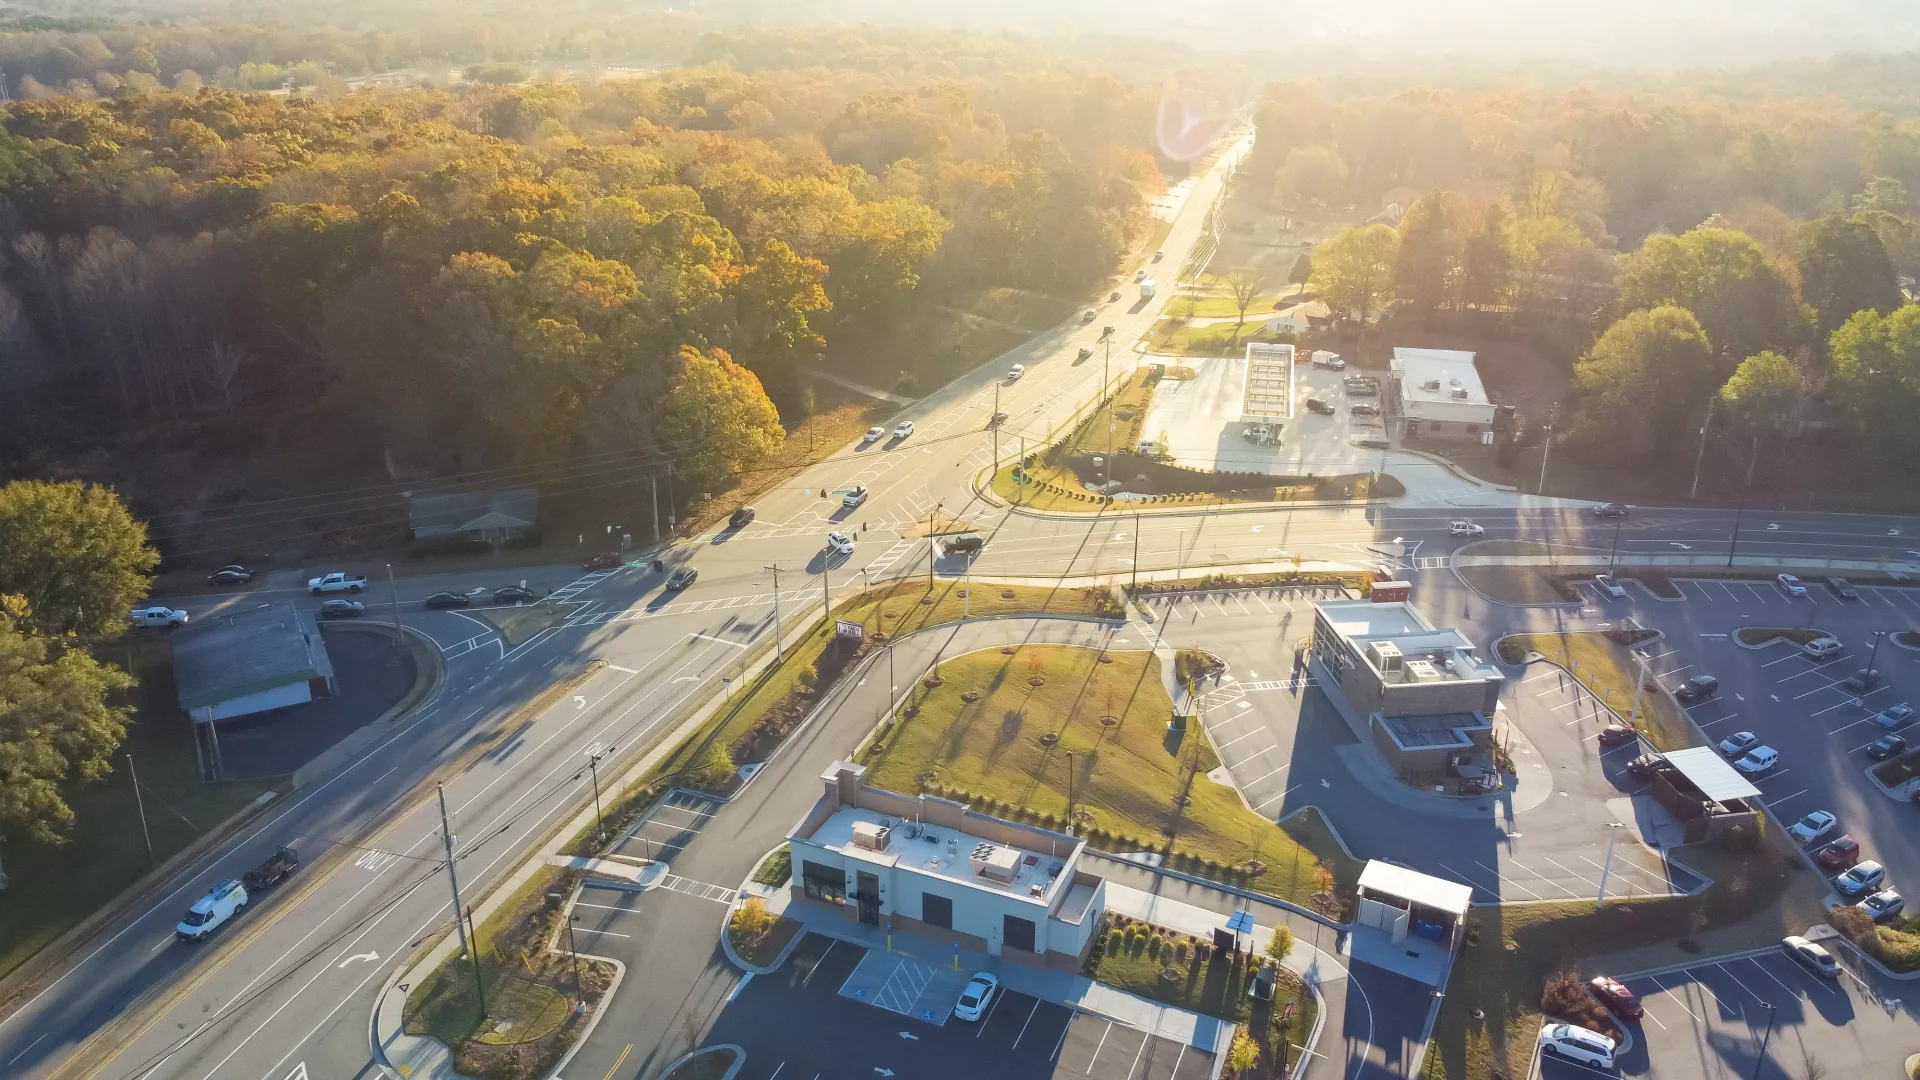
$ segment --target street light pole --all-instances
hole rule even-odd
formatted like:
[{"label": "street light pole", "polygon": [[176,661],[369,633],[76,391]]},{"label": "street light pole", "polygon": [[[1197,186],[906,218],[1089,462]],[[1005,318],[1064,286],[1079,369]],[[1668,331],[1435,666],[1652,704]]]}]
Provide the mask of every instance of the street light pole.
[{"label": "street light pole", "polygon": [[1611,857],[1618,830],[1625,827],[1624,823],[1618,822],[1610,822],[1606,824],[1609,829],[1609,840],[1606,854],[1603,864],[1603,874],[1600,880],[1595,910],[1600,910],[1603,904],[1607,882],[1610,870]]},{"label": "street light pole", "polygon": [[1761,1065],[1766,1059],[1767,1048],[1770,1041],[1770,1036],[1774,1026],[1776,1007],[1770,1002],[1762,1001],[1763,1007],[1767,1010],[1768,1020],[1759,1055],[1756,1060],[1752,1076],[1753,1080],[1757,1080]]},{"label": "street light pole", "polygon": [[390,599],[393,615],[393,622],[396,633],[396,645],[404,649],[404,639],[400,637],[401,631],[401,620],[397,600],[397,596],[390,562],[385,566],[389,583]]},{"label": "street light pole", "polygon": [[1067,750],[1066,755],[1068,787],[1069,791],[1065,817],[1067,822],[1066,830],[1069,834],[1073,834],[1074,779],[1074,754],[1073,750]]},{"label": "street light pole", "polygon": [[1617,554],[1621,528],[1624,519],[1617,517],[1614,530],[1612,548],[1610,552],[1608,571],[1610,575],[1614,572],[1617,559]]},{"label": "street light pole", "polygon": [[1137,509],[1134,514],[1135,520],[1132,569],[1132,585],[1137,588],[1140,520],[1140,515]]},{"label": "street light pole", "polygon": [[[1869,660],[1866,666],[1867,671],[1871,674],[1881,639],[1885,637],[1886,631],[1874,632],[1873,644],[1870,650]],[[1869,681],[1871,677],[1869,674]]]},{"label": "street light pole", "polygon": [[1742,489],[1737,503],[1736,516],[1730,540],[1729,552],[1727,567],[1731,569],[1734,565],[1739,533],[1744,511],[1744,499],[1746,492]]},{"label": "street light pole", "polygon": [[829,580],[829,567],[823,562],[821,577],[822,577],[824,616],[831,619],[831,596]]},{"label": "street light pole", "polygon": [[482,1019],[487,1015],[487,1010],[477,941],[468,941],[454,863],[454,837],[452,833],[445,802],[443,785],[436,784],[436,793],[442,826],[445,861],[452,897],[456,928],[462,952],[468,953],[472,960],[478,1000]]},{"label": "street light pole", "polygon": [[781,640],[781,620],[779,604],[779,569],[776,563],[764,567],[771,572],[773,584],[772,590],[773,612],[775,621],[776,663],[783,662],[783,650]]},{"label": "street light pole", "polygon": [[1697,497],[1702,462],[1704,455],[1704,449],[1713,414],[1714,407],[1717,401],[1717,397],[1709,398],[1708,410],[1699,431],[1700,439],[1697,451],[1695,469],[1690,490],[1689,499]]},{"label": "street light pole", "polygon": [[1551,439],[1557,414],[1557,400],[1550,405],[1546,433],[1543,443],[1543,453],[1537,493],[1544,494],[1544,487],[1551,447]]},{"label": "street light pole", "polygon": [[146,848],[150,870],[155,864],[155,857],[152,845],[146,816],[144,810],[144,802],[136,772],[133,755],[128,751],[129,773],[136,797],[136,802]]}]

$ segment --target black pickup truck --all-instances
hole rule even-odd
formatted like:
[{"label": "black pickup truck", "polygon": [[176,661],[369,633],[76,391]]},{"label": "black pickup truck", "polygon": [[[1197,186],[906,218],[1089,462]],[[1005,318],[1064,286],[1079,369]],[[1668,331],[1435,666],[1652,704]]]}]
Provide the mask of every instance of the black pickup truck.
[{"label": "black pickup truck", "polygon": [[249,892],[262,890],[278,884],[293,874],[301,863],[296,850],[290,846],[283,846],[257,867],[244,873],[242,881]]}]

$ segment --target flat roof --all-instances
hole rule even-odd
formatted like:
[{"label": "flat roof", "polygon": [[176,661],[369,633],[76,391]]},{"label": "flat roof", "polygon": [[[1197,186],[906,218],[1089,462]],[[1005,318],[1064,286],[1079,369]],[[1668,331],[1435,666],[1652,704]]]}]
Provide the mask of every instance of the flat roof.
[{"label": "flat roof", "polygon": [[1430,632],[1436,630],[1422,613],[1409,602],[1401,601],[1380,603],[1365,599],[1324,601],[1317,605],[1337,632],[1357,642],[1406,634]]},{"label": "flat roof", "polygon": [[1443,714],[1382,716],[1379,721],[1398,746],[1406,750],[1453,748],[1466,748],[1473,745],[1466,731],[1491,730],[1491,721],[1479,713],[1456,712]]},{"label": "flat roof", "polygon": [[1425,874],[1406,867],[1371,859],[1365,867],[1358,883],[1358,889],[1385,894],[1462,917],[1470,907],[1472,890],[1470,886]]},{"label": "flat roof", "polygon": [[1713,746],[1702,746],[1665,753],[1664,759],[1708,798],[1720,803],[1753,798],[1760,794],[1759,789],[1740,774]]},{"label": "flat roof", "polygon": [[[1474,352],[1396,347],[1391,367],[1402,374],[1402,394],[1406,401],[1418,403],[1491,406],[1476,368]],[[1465,390],[1465,397],[1455,395],[1455,390]]]},{"label": "flat roof", "polygon": [[[1010,845],[952,828],[919,823],[865,808],[842,806],[806,838],[817,845],[839,851],[844,855],[876,862],[1034,902],[1046,903],[1054,885],[1071,859]],[[973,866],[975,853],[987,854],[991,850],[1011,851],[1016,858],[1011,881],[1002,881],[977,872]],[[877,852],[853,844],[854,824],[863,822],[891,826],[888,847]],[[1035,885],[1042,887],[1039,896],[1032,893]]]},{"label": "flat roof", "polygon": [[313,678],[329,678],[334,674],[316,625],[289,602],[279,602],[206,617],[172,633],[171,640],[178,701],[186,712]]},{"label": "flat roof", "polygon": [[1295,351],[1293,345],[1251,342],[1246,345],[1246,362],[1242,398],[1242,414],[1244,418],[1265,419],[1290,419],[1293,415],[1293,374]]}]

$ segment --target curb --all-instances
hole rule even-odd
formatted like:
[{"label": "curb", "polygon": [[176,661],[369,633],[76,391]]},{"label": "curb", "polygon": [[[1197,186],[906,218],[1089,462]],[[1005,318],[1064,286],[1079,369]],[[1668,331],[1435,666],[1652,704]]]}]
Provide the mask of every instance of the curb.
[{"label": "curb", "polygon": [[[296,791],[359,755],[364,748],[386,734],[403,719],[435,699],[445,683],[446,669],[442,652],[422,632],[403,626],[406,637],[402,640],[415,655],[418,668],[415,683],[402,698],[378,717],[345,736],[339,741],[293,772],[292,785]],[[330,629],[343,632],[390,636],[393,632],[390,626],[378,624],[333,624]]]},{"label": "curb", "polygon": [[660,1076],[670,1076],[676,1068],[700,1055],[725,1050],[732,1052],[735,1056],[734,1063],[720,1080],[732,1080],[743,1067],[747,1059],[746,1050],[736,1044],[716,1044],[716,1045],[695,1050],[670,1061],[661,1071]]}]

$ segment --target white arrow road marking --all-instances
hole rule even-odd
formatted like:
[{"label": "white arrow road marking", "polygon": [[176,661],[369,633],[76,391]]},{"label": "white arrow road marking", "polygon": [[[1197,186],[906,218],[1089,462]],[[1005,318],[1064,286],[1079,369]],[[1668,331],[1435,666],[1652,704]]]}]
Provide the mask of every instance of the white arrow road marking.
[{"label": "white arrow road marking", "polygon": [[883,1077],[890,1077],[894,1076],[894,1072],[891,1069],[879,1067],[874,1067],[874,1072],[875,1072]]},{"label": "white arrow road marking", "polygon": [[1682,550],[1689,550],[1693,549],[1691,545],[1679,542],[1668,542],[1673,546]]},{"label": "white arrow road marking", "polygon": [[906,1031],[898,1032],[899,1037],[905,1040],[919,1041],[919,1037],[918,1036]]},{"label": "white arrow road marking", "polygon": [[1250,531],[1256,533],[1263,531],[1265,525],[1259,525],[1257,524],[1250,527]]},{"label": "white arrow road marking", "polygon": [[378,952],[370,951],[365,953],[356,954],[346,957],[337,965],[337,969],[342,969],[349,964],[357,962],[377,962],[379,958]]},{"label": "white arrow road marking", "polygon": [[1901,535],[1901,531],[1896,528],[1887,530],[1887,535],[1892,536],[1896,536]]},{"label": "white arrow road marking", "polygon": [[288,1074],[285,1080],[310,1080],[304,1062],[300,1062],[296,1066],[294,1070]]}]

